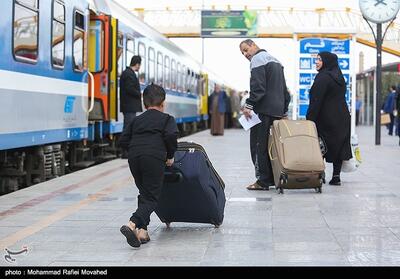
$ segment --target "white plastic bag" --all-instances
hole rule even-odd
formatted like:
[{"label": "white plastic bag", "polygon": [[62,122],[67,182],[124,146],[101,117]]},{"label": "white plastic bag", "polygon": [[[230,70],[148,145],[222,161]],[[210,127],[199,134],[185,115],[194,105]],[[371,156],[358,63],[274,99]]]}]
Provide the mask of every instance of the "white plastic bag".
[{"label": "white plastic bag", "polygon": [[351,138],[351,142],[352,158],[349,160],[343,161],[341,171],[346,172],[352,172],[356,171],[361,164],[362,160],[361,161],[360,150],[358,143],[358,138],[356,134],[354,134]]}]

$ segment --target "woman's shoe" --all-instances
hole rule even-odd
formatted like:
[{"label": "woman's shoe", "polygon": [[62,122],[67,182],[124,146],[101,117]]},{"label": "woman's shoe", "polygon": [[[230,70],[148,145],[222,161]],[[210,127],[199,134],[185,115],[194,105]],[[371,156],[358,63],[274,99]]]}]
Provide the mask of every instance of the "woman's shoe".
[{"label": "woman's shoe", "polygon": [[330,179],[329,185],[340,186],[341,184],[340,176],[338,175],[334,175],[331,180]]}]

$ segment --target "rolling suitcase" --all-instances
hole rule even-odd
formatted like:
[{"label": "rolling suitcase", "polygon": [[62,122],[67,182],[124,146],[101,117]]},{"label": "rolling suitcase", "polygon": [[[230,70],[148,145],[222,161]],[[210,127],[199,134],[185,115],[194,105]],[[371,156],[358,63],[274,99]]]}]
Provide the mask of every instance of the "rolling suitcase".
[{"label": "rolling suitcase", "polygon": [[224,182],[213,167],[204,149],[201,145],[190,142],[179,142],[177,151],[174,156],[175,159],[172,167],[166,167],[164,178],[164,183],[158,205],[155,211],[161,221],[165,223],[169,226],[171,222],[210,223],[218,227],[222,224],[224,216],[225,198],[224,188],[225,188]]},{"label": "rolling suitcase", "polygon": [[284,120],[274,120],[270,132],[268,146],[269,156],[271,161],[276,189],[281,193],[286,189],[297,189],[314,188],[317,192],[321,193],[322,184],[325,178],[325,167],[321,151],[316,127],[314,122],[306,120]]}]

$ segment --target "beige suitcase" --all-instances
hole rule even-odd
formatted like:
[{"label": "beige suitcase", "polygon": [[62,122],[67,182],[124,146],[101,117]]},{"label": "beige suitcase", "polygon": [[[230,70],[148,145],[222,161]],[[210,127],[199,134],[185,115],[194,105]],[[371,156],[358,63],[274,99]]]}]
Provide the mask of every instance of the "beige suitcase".
[{"label": "beige suitcase", "polygon": [[314,122],[306,120],[288,120],[284,119],[274,121],[270,131],[268,146],[269,156],[271,161],[276,189],[283,194],[283,189],[297,189],[314,188],[317,192],[322,193],[321,188],[325,178],[325,167],[318,138],[316,127]]}]

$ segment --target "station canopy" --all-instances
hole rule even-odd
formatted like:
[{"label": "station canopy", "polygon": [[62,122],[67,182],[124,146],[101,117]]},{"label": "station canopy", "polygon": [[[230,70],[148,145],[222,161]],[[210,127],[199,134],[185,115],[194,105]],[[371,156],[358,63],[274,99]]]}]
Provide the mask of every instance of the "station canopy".
[{"label": "station canopy", "polygon": [[[368,23],[364,20],[358,7],[327,8],[295,7],[280,7],[255,5],[251,6],[244,5],[240,6],[226,5],[198,5],[188,6],[187,1],[185,6],[162,6],[142,8],[138,7],[129,9],[145,22],[168,37],[244,37],[279,38],[293,38],[294,34],[299,34],[301,30],[330,30],[328,37],[335,37],[335,31],[339,37],[348,30],[353,30],[353,34],[358,42],[372,47],[376,47],[374,38]],[[388,27],[383,44],[383,51],[400,56],[400,21],[399,16],[394,22],[383,24],[383,32]],[[376,24],[370,24],[376,31]],[[320,4],[320,1],[314,1],[315,5]],[[122,5],[123,0],[119,0]]]}]

